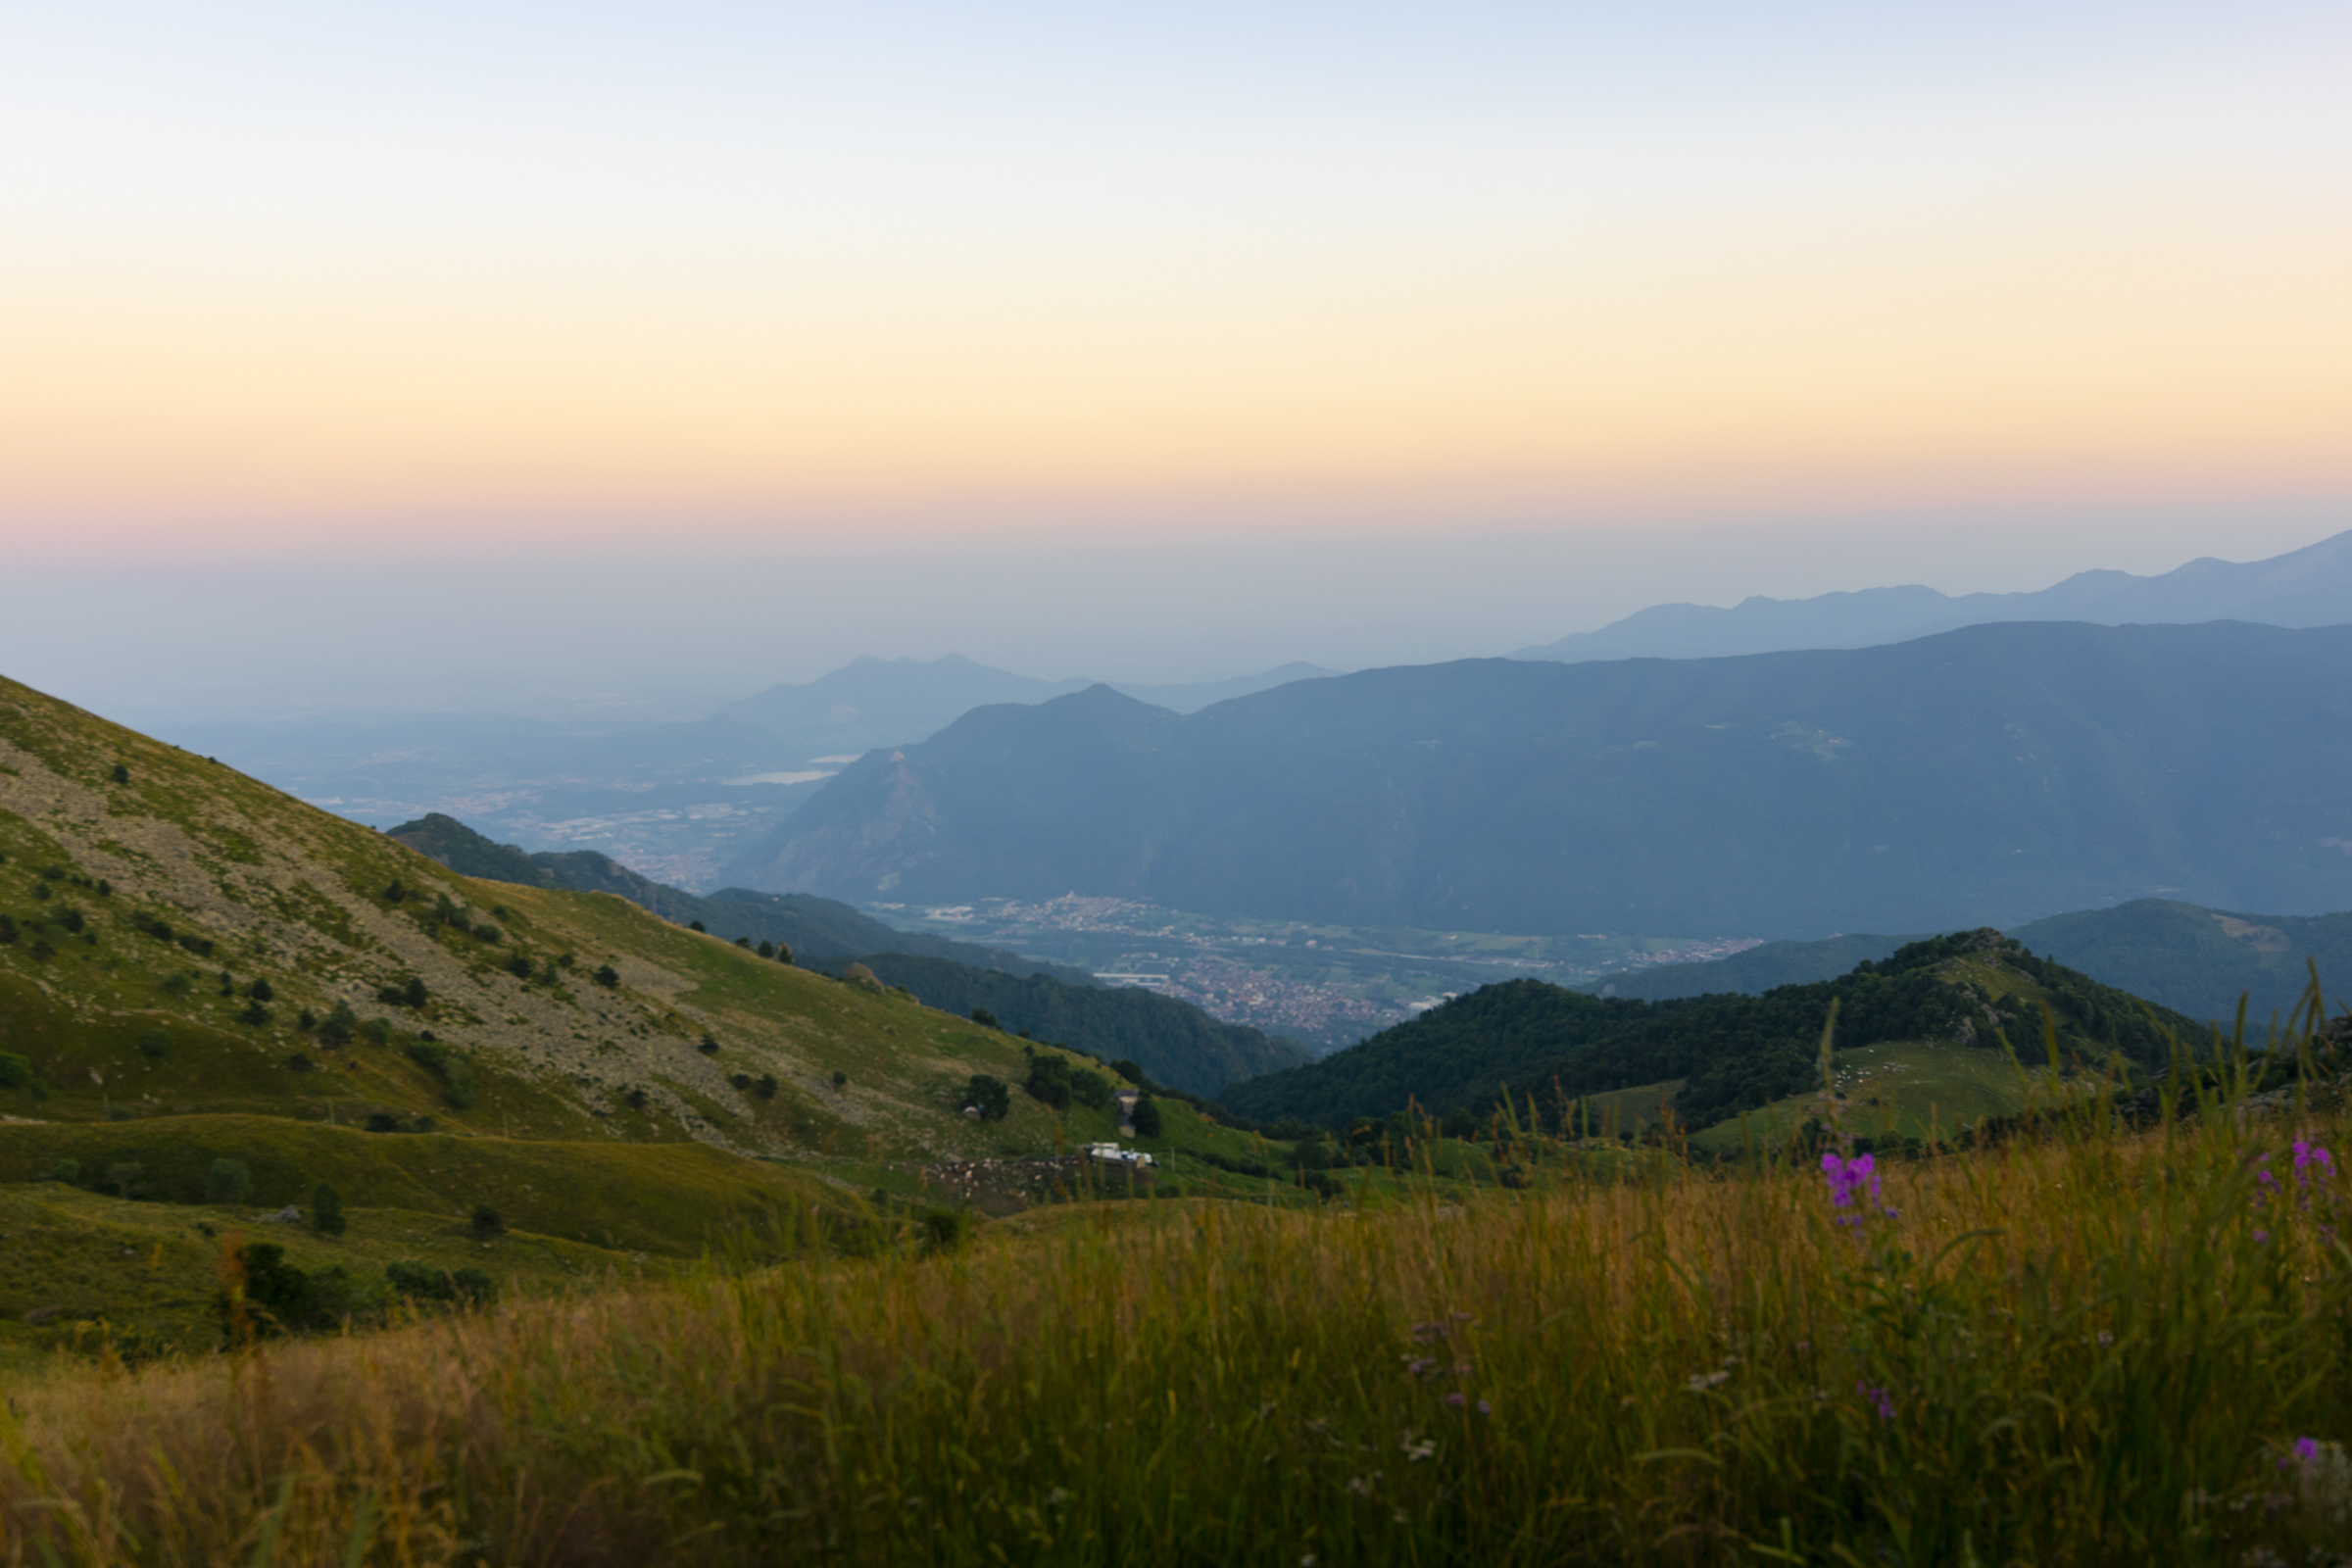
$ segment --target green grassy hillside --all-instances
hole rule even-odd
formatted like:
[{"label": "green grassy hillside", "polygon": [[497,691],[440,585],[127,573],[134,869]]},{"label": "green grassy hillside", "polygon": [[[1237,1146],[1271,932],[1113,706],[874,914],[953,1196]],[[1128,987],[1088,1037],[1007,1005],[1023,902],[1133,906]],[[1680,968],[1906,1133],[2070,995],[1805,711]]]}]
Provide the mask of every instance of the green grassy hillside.
[{"label": "green grassy hillside", "polygon": [[962,1117],[961,1085],[976,1071],[1020,1078],[1019,1043],[888,993],[760,959],[721,939],[673,926],[619,897],[470,880],[373,831],[316,809],[246,777],[10,683],[0,682],[0,1115],[62,1123],[238,1113],[348,1125],[376,1114],[456,1134],[615,1143],[694,1141],[741,1153],[913,1160],[1008,1154],[1052,1148],[1056,1119],[1026,1100],[1002,1123]]}]

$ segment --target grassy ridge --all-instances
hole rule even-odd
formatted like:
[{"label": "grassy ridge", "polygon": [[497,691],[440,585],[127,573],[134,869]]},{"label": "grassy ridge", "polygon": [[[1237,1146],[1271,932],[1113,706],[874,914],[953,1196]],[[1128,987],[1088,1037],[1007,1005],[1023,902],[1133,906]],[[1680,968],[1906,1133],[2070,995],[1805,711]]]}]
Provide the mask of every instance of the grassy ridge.
[{"label": "grassy ridge", "polygon": [[253,1558],[267,1538],[278,1561],[439,1561],[466,1546],[490,1562],[2237,1562],[2342,1531],[2346,1473],[2335,1449],[2295,1458],[2293,1441],[2340,1442],[2352,1395],[2341,1316],[2352,1303],[2337,1179],[2305,1178],[2312,1207],[2260,1200],[2265,1168],[2294,1188],[2292,1139],[2339,1140],[2343,1116],[2236,1117],[2224,1108],[2132,1134],[2079,1095],[2043,1138],[1887,1168],[1861,1224],[1801,1162],[1705,1176],[1662,1156],[1603,1180],[1569,1160],[1529,1192],[1312,1214],[1212,1204],[1107,1205],[945,1259],[840,1263],[658,1287],[137,1376],[64,1373],[15,1396],[4,1499],[7,1545],[93,1562]]}]

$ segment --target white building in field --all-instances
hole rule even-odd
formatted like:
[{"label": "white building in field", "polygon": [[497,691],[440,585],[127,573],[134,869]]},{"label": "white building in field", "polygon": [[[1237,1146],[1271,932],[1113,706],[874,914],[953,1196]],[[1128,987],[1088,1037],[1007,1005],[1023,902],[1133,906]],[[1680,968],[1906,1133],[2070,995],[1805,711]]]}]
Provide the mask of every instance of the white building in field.
[{"label": "white building in field", "polygon": [[1149,1167],[1155,1163],[1152,1156],[1145,1152],[1125,1149],[1115,1143],[1098,1143],[1085,1146],[1082,1153],[1100,1162],[1121,1164],[1133,1167]]}]

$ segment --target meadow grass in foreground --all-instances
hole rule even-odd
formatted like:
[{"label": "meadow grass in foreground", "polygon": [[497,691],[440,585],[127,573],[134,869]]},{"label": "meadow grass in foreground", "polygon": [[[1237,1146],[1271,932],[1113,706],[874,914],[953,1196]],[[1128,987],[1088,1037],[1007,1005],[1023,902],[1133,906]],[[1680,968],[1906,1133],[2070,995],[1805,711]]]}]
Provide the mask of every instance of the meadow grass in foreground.
[{"label": "meadow grass in foreground", "polygon": [[70,1369],[12,1395],[1,1470],[8,1561],[77,1563],[1205,1563],[2308,1562],[2347,1539],[2347,1255],[2339,1236],[2338,1113],[2246,1116],[2221,1104],[2133,1133],[2092,1102],[2005,1146],[1868,1168],[1769,1161],[1727,1174],[1657,1162],[1538,1190],[1304,1213],[1230,1204],[1110,1205],[952,1256],[826,1262],[559,1301],[140,1371]]}]

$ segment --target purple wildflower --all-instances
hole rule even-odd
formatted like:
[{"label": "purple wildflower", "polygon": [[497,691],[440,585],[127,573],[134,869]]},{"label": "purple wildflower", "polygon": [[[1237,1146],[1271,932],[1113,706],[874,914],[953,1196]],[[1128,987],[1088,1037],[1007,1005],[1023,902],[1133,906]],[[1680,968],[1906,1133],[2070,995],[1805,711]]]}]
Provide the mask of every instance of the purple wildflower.
[{"label": "purple wildflower", "polygon": [[1475,1408],[1480,1415],[1487,1416],[1492,1414],[1492,1407],[1489,1401],[1482,1399],[1476,1402]]},{"label": "purple wildflower", "polygon": [[1894,1416],[1895,1408],[1888,1390],[1858,1381],[1855,1390],[1867,1402],[1874,1404],[1882,1420],[1890,1420]]},{"label": "purple wildflower", "polygon": [[1458,1391],[1446,1394],[1445,1401],[1449,1407],[1458,1409],[1463,1407],[1466,1402],[1466,1396]]},{"label": "purple wildflower", "polygon": [[2318,1458],[2320,1445],[2314,1438],[2307,1437],[2297,1439],[2292,1447],[2297,1459],[2307,1464]]},{"label": "purple wildflower", "polygon": [[[1857,1196],[1867,1187],[1869,1203],[1890,1218],[1897,1212],[1880,1202],[1881,1187],[1873,1155],[1866,1153],[1844,1160],[1833,1152],[1825,1152],[1822,1158],[1822,1168],[1829,1186],[1833,1207],[1860,1206]],[[1861,1214],[1838,1216],[1837,1222],[1840,1225],[1859,1227],[1864,1220]]]}]

